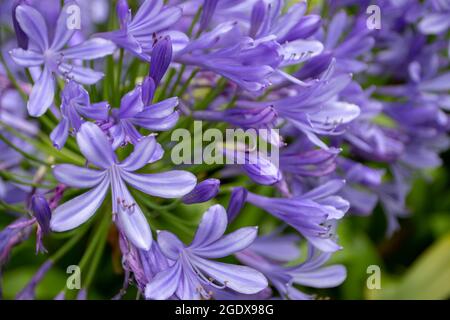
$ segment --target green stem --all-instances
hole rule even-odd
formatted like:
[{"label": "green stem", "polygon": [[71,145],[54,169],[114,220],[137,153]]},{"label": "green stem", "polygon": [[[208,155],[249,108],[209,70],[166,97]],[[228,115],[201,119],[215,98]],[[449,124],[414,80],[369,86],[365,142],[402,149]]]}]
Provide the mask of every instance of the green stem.
[{"label": "green stem", "polygon": [[28,214],[28,212],[26,209],[19,207],[18,206],[9,204],[1,200],[0,201],[0,208],[1,208],[8,211],[17,212],[23,214]]},{"label": "green stem", "polygon": [[21,185],[34,187],[37,188],[52,189],[56,187],[56,185],[46,185],[38,183],[23,181],[17,178],[12,174],[6,171],[0,171],[0,177],[4,178],[5,179]]},{"label": "green stem", "polygon": [[183,64],[180,69],[177,76],[176,80],[168,96],[168,97],[172,97],[174,96],[178,86],[180,83],[182,79],[182,77],[186,69],[186,65],[184,64]]}]

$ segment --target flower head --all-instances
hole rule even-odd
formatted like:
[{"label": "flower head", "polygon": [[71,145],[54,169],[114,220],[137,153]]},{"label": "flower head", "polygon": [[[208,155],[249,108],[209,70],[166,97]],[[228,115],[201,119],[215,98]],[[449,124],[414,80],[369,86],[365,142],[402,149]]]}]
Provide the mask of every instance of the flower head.
[{"label": "flower head", "polygon": [[227,215],[224,208],[219,205],[214,205],[203,216],[194,239],[190,245],[186,246],[172,233],[165,231],[158,232],[158,243],[163,253],[168,259],[173,261],[170,267],[159,273],[147,284],[145,292],[146,298],[153,299],[166,299],[174,295],[181,299],[192,299],[211,298],[211,294],[207,291],[208,285],[223,289],[228,288],[244,294],[254,294],[267,287],[267,281],[261,273],[251,268],[208,260],[211,259],[224,257],[244,249],[250,245],[256,237],[257,229],[252,227],[242,228],[228,235],[223,235],[227,226]]},{"label": "flower head", "polygon": [[56,165],[53,169],[54,175],[60,182],[72,187],[83,188],[90,188],[91,190],[68,201],[55,209],[50,223],[53,231],[64,231],[72,229],[80,225],[86,221],[93,215],[103,202],[108,190],[111,189],[113,218],[119,227],[127,237],[136,247],[148,250],[151,245],[152,238],[149,226],[144,215],[127,188],[126,183],[147,194],[165,198],[174,198],[181,197],[191,191],[196,183],[196,178],[191,173],[184,171],[171,171],[153,174],[138,174],[133,172],[158,159],[155,155],[162,150],[154,136],[142,137],[135,146],[134,152],[123,161],[119,162],[107,137],[99,127],[92,123],[87,122],[82,124],[77,135],[77,141],[82,153],[91,164],[95,165],[99,169],[83,168],[68,164]]}]

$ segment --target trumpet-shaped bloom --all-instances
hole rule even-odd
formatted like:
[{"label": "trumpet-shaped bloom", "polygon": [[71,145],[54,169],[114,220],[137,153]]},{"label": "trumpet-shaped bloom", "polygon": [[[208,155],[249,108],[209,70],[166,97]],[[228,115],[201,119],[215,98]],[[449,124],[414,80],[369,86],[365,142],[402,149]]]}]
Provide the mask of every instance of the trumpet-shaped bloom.
[{"label": "trumpet-shaped bloom", "polygon": [[337,220],[342,218],[349,208],[349,203],[339,196],[335,195],[343,186],[345,182],[341,180],[332,180],[301,195],[295,196],[291,198],[271,198],[248,192],[247,201],[258,207],[262,208],[276,217],[281,219],[296,229],[311,243],[320,250],[327,252],[332,252],[340,249],[340,246],[335,243],[333,238],[330,234],[330,224],[331,220]]},{"label": "trumpet-shaped bloom", "polygon": [[65,87],[61,94],[61,98],[62,102],[61,107],[62,118],[59,124],[55,128],[50,135],[51,140],[56,148],[61,149],[64,145],[71,129],[76,133],[79,129],[84,120],[83,118],[90,118],[96,120],[103,121],[108,118],[109,107],[107,102],[103,102],[91,104],[88,92],[80,85],[73,81],[70,81]]},{"label": "trumpet-shaped bloom", "polygon": [[108,130],[113,140],[113,147],[116,148],[124,144],[129,143],[136,144],[142,136],[135,126],[138,126],[153,131],[164,131],[173,127],[177,122],[179,118],[179,112],[174,110],[178,103],[178,98],[174,97],[152,104],[146,105],[144,102],[144,96],[149,92],[143,92],[143,85],[138,85],[135,89],[128,93],[122,98],[120,108],[112,109],[112,117],[114,122],[113,126]]},{"label": "trumpet-shaped bloom", "polygon": [[165,231],[158,232],[158,243],[163,253],[168,259],[173,261],[170,267],[156,275],[146,286],[145,295],[147,299],[166,299],[174,295],[181,299],[192,299],[211,298],[211,293],[206,289],[210,286],[222,289],[228,288],[243,294],[253,294],[259,292],[267,287],[267,281],[261,273],[248,267],[213,261],[208,259],[221,258],[242,250],[249,246],[257,236],[257,228],[253,227],[241,228],[230,234],[223,236],[228,223],[225,209],[219,205],[214,205],[203,216],[194,239],[190,245],[186,246],[172,233]]},{"label": "trumpet-shaped bloom", "polygon": [[247,249],[236,254],[236,257],[245,264],[262,272],[269,280],[278,291],[283,298],[301,300],[312,299],[315,297],[304,293],[294,287],[294,284],[317,288],[331,288],[339,285],[346,279],[346,268],[342,265],[323,266],[331,258],[331,253],[321,253],[310,245],[308,255],[306,259],[303,263],[293,266],[287,267],[283,265],[291,257],[296,253],[293,239],[289,237],[275,237],[271,236],[258,238],[254,244]]},{"label": "trumpet-shaped bloom", "polygon": [[111,40],[119,46],[129,51],[145,60],[150,60],[150,53],[153,47],[156,35],[158,34],[162,36],[167,35],[174,39],[184,38],[186,36],[180,32],[174,31],[165,31],[171,26],[179,20],[182,14],[181,8],[170,6],[164,6],[163,0],[145,0],[133,17],[129,8],[126,0],[120,0],[117,4],[117,14],[119,18],[120,26],[119,30],[97,34],[100,37]]},{"label": "trumpet-shaped bloom", "polygon": [[103,131],[93,123],[86,122],[81,127],[77,135],[77,141],[82,153],[90,163],[99,168],[98,170],[66,164],[56,165],[53,169],[54,175],[60,182],[72,187],[81,188],[91,188],[88,192],[72,199],[58,207],[54,210],[50,225],[53,231],[66,231],[77,227],[89,219],[102,204],[107,193],[111,188],[113,218],[125,235],[136,247],[147,250],[151,247],[152,238],[150,228],[141,210],[133,198],[127,187],[126,183],[147,194],[165,198],[178,198],[190,192],[196,184],[196,177],[187,171],[171,171],[153,174],[138,174],[133,172],[158,159],[161,148],[153,136],[143,137],[135,146],[134,152],[122,162],[118,161],[112,147]]},{"label": "trumpet-shaped bloom", "polygon": [[47,26],[43,16],[35,9],[28,5],[19,5],[15,10],[17,20],[21,28],[28,37],[29,41],[27,50],[20,48],[13,49],[10,53],[13,60],[19,65],[40,71],[40,75],[36,80],[30,95],[27,108],[30,115],[38,117],[45,113],[53,102],[55,90],[55,74],[66,79],[71,79],[84,84],[94,84],[103,77],[103,73],[68,62],[72,60],[90,60],[100,58],[113,53],[115,46],[112,42],[104,39],[94,38],[81,43],[75,46],[64,49],[64,47],[72,37],[76,29],[69,28],[68,22],[70,18],[68,6],[73,5],[75,1],[66,1],[66,5],[62,9],[58,19],[54,36],[51,42],[49,38]]}]

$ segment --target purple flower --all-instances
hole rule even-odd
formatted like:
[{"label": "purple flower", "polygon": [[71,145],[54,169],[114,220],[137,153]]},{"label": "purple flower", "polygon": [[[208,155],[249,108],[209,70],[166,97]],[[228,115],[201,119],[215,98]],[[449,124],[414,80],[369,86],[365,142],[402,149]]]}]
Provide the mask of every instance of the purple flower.
[{"label": "purple flower", "polygon": [[109,107],[107,102],[103,102],[91,104],[88,92],[80,85],[73,81],[69,81],[64,88],[61,94],[61,108],[62,118],[60,122],[51,133],[50,137],[55,147],[61,149],[64,145],[67,139],[70,130],[72,129],[75,134],[78,131],[85,118],[89,118],[100,121],[104,121],[107,120],[108,116]]},{"label": "purple flower", "polygon": [[77,227],[89,219],[101,205],[109,189],[111,188],[113,219],[131,242],[139,248],[148,250],[151,246],[152,236],[147,220],[129,192],[125,182],[137,189],[150,195],[167,198],[175,198],[183,196],[192,190],[196,183],[196,178],[191,173],[184,171],[171,171],[154,174],[140,174],[132,173],[147,164],[155,161],[155,153],[160,152],[161,148],[153,136],[143,137],[135,146],[134,152],[127,158],[119,163],[107,138],[101,129],[92,123],[86,122],[81,127],[77,135],[77,140],[80,150],[88,161],[100,169],[83,168],[68,164],[57,165],[52,169],[57,180],[69,186],[79,188],[91,188],[91,190],[68,201],[55,209],[51,221],[51,228],[55,231],[66,231]]},{"label": "purple flower", "polygon": [[119,46],[127,50],[145,60],[150,61],[149,53],[151,52],[157,35],[163,37],[167,35],[173,39],[186,38],[181,32],[171,31],[163,32],[166,30],[180,19],[182,12],[180,8],[171,6],[164,6],[163,0],[145,0],[133,17],[129,8],[126,0],[120,0],[117,4],[117,14],[119,18],[120,26],[119,30],[97,34],[100,37],[111,40]]},{"label": "purple flower", "polygon": [[219,205],[214,205],[203,216],[193,241],[189,246],[185,246],[174,234],[164,231],[158,232],[158,243],[164,255],[173,262],[169,268],[157,274],[153,280],[146,286],[145,295],[147,299],[166,299],[175,294],[179,299],[210,299],[212,294],[206,290],[209,285],[222,289],[228,288],[243,294],[255,294],[267,287],[267,281],[262,274],[248,267],[213,261],[208,259],[221,258],[242,250],[249,246],[257,236],[257,228],[251,227],[241,228],[228,235],[224,236],[227,225],[227,215],[224,208]]},{"label": "purple flower", "polygon": [[182,197],[182,202],[186,204],[202,203],[208,201],[213,198],[218,194],[220,185],[220,180],[211,178],[203,181],[197,184],[195,188],[189,193]]},{"label": "purple flower", "polygon": [[[323,266],[332,255],[329,253],[319,253],[313,246],[309,245],[309,251],[307,259],[299,265],[286,267],[279,262],[287,262],[286,258],[291,257],[293,253],[296,253],[293,241],[295,239],[277,239],[275,236],[268,239],[259,238],[247,249],[236,254],[236,257],[245,264],[262,272],[279,292],[282,298],[301,300],[313,299],[315,297],[304,293],[294,287],[294,284],[310,287],[319,288],[330,288],[338,286],[346,279],[346,271],[345,267],[341,265]],[[265,250],[260,250],[258,243],[260,239]],[[274,259],[273,252],[278,254]],[[286,256],[281,254],[286,252]]]},{"label": "purple flower", "polygon": [[174,97],[149,105],[144,105],[144,99],[145,95],[154,95],[151,93],[144,93],[142,90],[146,88],[139,84],[135,89],[125,95],[121,101],[120,108],[112,109],[112,116],[114,123],[109,130],[109,133],[113,139],[113,147],[116,148],[127,143],[131,143],[136,144],[142,137],[135,125],[152,131],[164,131],[173,127],[177,122],[179,118],[179,112],[174,110],[178,103],[178,98]]},{"label": "purple flower", "polygon": [[256,42],[250,38],[242,35],[236,23],[232,22],[226,22],[203,34],[198,38],[189,42],[184,48],[176,53],[174,59],[177,62],[189,65],[196,66],[212,71],[234,82],[246,90],[251,91],[258,91],[266,87],[270,84],[269,78],[281,61],[281,57],[278,51],[279,47],[277,43],[273,41],[261,42]]},{"label": "purple flower", "polygon": [[[90,60],[100,58],[113,53],[115,47],[112,42],[102,39],[96,38],[88,40],[78,45],[66,49],[62,49],[70,39],[76,30],[68,29],[67,22],[69,18],[68,13],[67,6],[75,4],[73,1],[66,1],[66,5],[62,10],[59,16],[54,36],[52,42],[49,41],[47,26],[43,17],[37,10],[30,6],[26,5],[19,5],[16,9],[16,17],[20,26],[29,39],[28,51],[20,48],[13,49],[10,53],[14,61],[21,66],[30,68],[40,71],[40,75],[36,80],[30,95],[28,103],[28,111],[31,116],[40,116],[45,113],[52,103],[54,98],[55,86],[54,74],[67,79],[72,79],[80,83],[87,84],[94,84],[103,77],[103,73],[71,63],[67,62],[74,59],[85,60]],[[43,70],[40,70],[39,66],[43,66]]]},{"label": "purple flower", "polygon": [[339,196],[335,195],[343,186],[345,182],[341,180],[332,180],[305,193],[291,198],[272,198],[259,195],[249,192],[247,198],[248,202],[266,211],[290,225],[298,231],[312,244],[319,249],[326,252],[333,252],[342,248],[335,243],[330,231],[333,221],[342,218],[349,208],[349,203]]}]

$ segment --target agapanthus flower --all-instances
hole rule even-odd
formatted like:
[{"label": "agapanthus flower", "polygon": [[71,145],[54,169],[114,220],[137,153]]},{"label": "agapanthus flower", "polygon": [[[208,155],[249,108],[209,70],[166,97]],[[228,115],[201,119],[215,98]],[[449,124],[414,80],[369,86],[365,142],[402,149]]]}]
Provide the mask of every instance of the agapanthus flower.
[{"label": "agapanthus flower", "polygon": [[84,118],[88,118],[100,121],[105,121],[108,117],[109,107],[107,102],[100,102],[91,104],[88,92],[80,85],[73,81],[69,81],[65,86],[61,94],[61,110],[62,116],[60,122],[50,134],[50,138],[56,148],[61,149],[64,145],[70,132],[76,133],[79,129],[84,121]]},{"label": "agapanthus flower", "polygon": [[54,210],[51,222],[51,229],[58,232],[70,230],[77,227],[88,220],[102,204],[107,193],[111,188],[113,219],[131,242],[137,247],[146,250],[150,248],[152,241],[150,228],[144,215],[126,186],[125,182],[137,189],[149,195],[166,198],[174,198],[181,197],[191,191],[197,182],[195,176],[186,171],[171,171],[153,174],[138,174],[133,172],[148,164],[155,161],[154,155],[161,150],[154,136],[143,137],[135,146],[134,152],[123,161],[119,162],[106,135],[99,127],[92,123],[87,122],[82,125],[77,135],[77,141],[81,152],[91,164],[95,165],[99,169],[83,168],[68,164],[55,165],[53,172],[58,181],[72,187],[81,188],[91,188],[91,190],[66,202]]},{"label": "agapanthus flower", "polygon": [[272,41],[261,43],[254,40],[241,34],[236,23],[232,22],[228,22],[218,26],[212,30],[203,34],[198,38],[189,42],[184,48],[174,54],[174,61],[193,66],[197,66],[214,72],[234,82],[246,90],[251,91],[258,91],[266,87],[270,84],[269,78],[281,61],[281,57],[278,51],[279,46],[276,42]]},{"label": "agapanthus flower", "polygon": [[119,0],[116,8],[119,19],[120,25],[119,30],[96,34],[100,37],[111,40],[119,46],[127,50],[145,60],[150,61],[150,55],[155,41],[158,37],[170,36],[173,42],[180,38],[184,40],[185,37],[183,33],[175,31],[168,31],[167,29],[180,19],[182,13],[181,9],[175,6],[165,6],[163,0],[145,0],[139,8],[135,15],[132,16],[127,0]]},{"label": "agapanthus flower", "polygon": [[28,111],[31,116],[40,116],[45,113],[53,101],[55,90],[55,82],[54,75],[58,75],[64,79],[71,79],[84,84],[94,84],[103,77],[103,73],[69,62],[72,60],[90,60],[100,58],[113,53],[115,46],[112,42],[98,38],[93,38],[75,46],[63,49],[74,33],[76,28],[70,29],[67,22],[69,18],[67,6],[73,5],[74,1],[66,1],[65,7],[60,12],[54,36],[50,43],[47,26],[43,16],[33,7],[26,5],[19,5],[15,10],[18,23],[29,39],[28,49],[17,48],[10,52],[11,56],[16,63],[24,67],[30,68],[39,73],[30,95],[28,103]]},{"label": "agapanthus flower", "polygon": [[274,198],[262,196],[254,193],[249,192],[246,201],[264,210],[285,222],[293,227],[299,232],[311,243],[319,249],[325,252],[333,252],[342,248],[334,242],[334,237],[330,232],[332,220],[340,220],[349,209],[349,203],[340,196],[335,195],[343,186],[345,182],[341,180],[332,180],[307,192],[290,198]]},{"label": "agapanthus flower", "polygon": [[272,236],[258,238],[249,248],[236,254],[237,258],[245,264],[260,271],[267,277],[270,282],[278,291],[283,298],[290,299],[309,300],[315,297],[304,293],[293,285],[298,285],[317,288],[331,288],[339,285],[346,279],[346,268],[341,265],[323,266],[332,255],[329,253],[322,253],[316,250],[313,246],[309,246],[307,259],[300,264],[293,266],[285,266],[283,264],[300,255],[294,244],[295,239],[289,237],[277,236]]},{"label": "agapanthus flower", "polygon": [[225,209],[219,205],[215,205],[205,212],[194,239],[190,245],[186,246],[172,233],[165,231],[158,232],[158,243],[163,253],[172,263],[170,267],[159,273],[155,277],[146,287],[145,296],[149,299],[166,299],[175,294],[179,299],[212,299],[211,293],[204,288],[211,285],[222,289],[227,288],[245,294],[254,294],[267,287],[267,281],[262,274],[251,268],[214,261],[209,259],[221,258],[242,250],[249,246],[257,236],[257,228],[249,227],[239,229],[228,235],[223,236],[228,223]]},{"label": "agapanthus flower", "polygon": [[143,92],[144,88],[143,85],[139,85],[123,97],[121,101],[120,108],[115,108],[111,110],[113,123],[109,129],[109,133],[113,140],[113,147],[116,148],[127,143],[131,143],[136,144],[142,137],[136,126],[144,128],[153,131],[164,131],[173,127],[178,122],[179,114],[175,108],[178,104],[178,98],[174,97],[152,104],[144,105],[144,94],[154,95],[153,93]]}]

